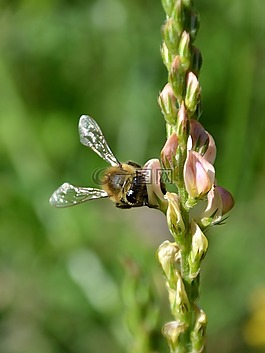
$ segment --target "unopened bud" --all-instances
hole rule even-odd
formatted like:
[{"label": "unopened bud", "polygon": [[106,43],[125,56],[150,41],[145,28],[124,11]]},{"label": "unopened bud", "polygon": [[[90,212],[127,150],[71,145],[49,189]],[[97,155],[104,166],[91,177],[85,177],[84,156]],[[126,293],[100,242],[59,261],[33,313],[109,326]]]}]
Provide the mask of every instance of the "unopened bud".
[{"label": "unopened bud", "polygon": [[162,329],[162,333],[166,338],[168,341],[169,345],[171,348],[171,352],[176,351],[176,347],[178,346],[178,342],[180,334],[184,333],[186,331],[187,327],[188,326],[184,323],[178,320],[176,321],[172,321],[165,324]]},{"label": "unopened bud", "polygon": [[175,1],[173,0],[162,0],[162,5],[166,14],[166,15],[170,17],[172,14],[173,8],[175,4]]},{"label": "unopened bud", "polygon": [[201,124],[196,120],[192,119],[190,119],[190,139],[188,143],[188,148],[189,150],[193,150],[200,153],[202,156],[205,151],[207,147],[208,143],[208,136],[205,130]]},{"label": "unopened bud", "polygon": [[189,150],[193,150],[201,154],[204,158],[205,159],[212,164],[214,163],[216,155],[216,147],[215,142],[213,138],[203,127],[197,120],[191,119],[190,120],[190,135],[191,139],[188,142],[188,148]]},{"label": "unopened bud", "polygon": [[151,207],[158,208],[165,213],[167,208],[167,201],[163,192],[164,190],[164,185],[161,179],[162,171],[160,163],[158,159],[151,159],[146,162],[142,169],[143,173],[145,173],[145,178],[147,190],[148,198],[148,206]]},{"label": "unopened bud", "polygon": [[158,98],[158,102],[160,106],[162,112],[167,123],[171,125],[174,125],[176,121],[178,112],[176,104],[177,104],[177,101],[171,86],[169,83],[167,83],[160,94]]},{"label": "unopened bud", "polygon": [[188,32],[184,31],[183,31],[180,39],[179,46],[178,48],[180,57],[181,63],[184,69],[187,70],[190,68],[191,57],[190,42],[190,36]]},{"label": "unopened bud", "polygon": [[215,142],[212,136],[207,132],[206,132],[208,136],[208,146],[203,156],[209,163],[213,164],[215,162],[216,154],[216,147]]},{"label": "unopened bud", "polygon": [[176,130],[178,138],[180,143],[186,145],[187,139],[187,137],[189,133],[189,122],[187,113],[184,102],[182,102],[178,113],[177,126]]},{"label": "unopened bud", "polygon": [[187,318],[187,315],[189,315],[190,305],[189,301],[184,284],[182,278],[180,274],[176,269],[175,272],[175,279],[174,286],[169,286],[168,284],[169,301],[170,303],[171,311],[174,316],[175,317],[183,322],[185,322]]},{"label": "unopened bud", "polygon": [[188,110],[192,113],[194,113],[195,112],[199,101],[200,93],[201,91],[199,82],[196,76],[193,72],[189,72],[187,78],[187,86],[185,100],[185,104]]},{"label": "unopened bud", "polygon": [[174,170],[174,169],[176,162],[176,153],[178,145],[178,139],[176,134],[174,133],[172,133],[170,137],[167,140],[161,152],[161,160],[164,167],[169,169]]},{"label": "unopened bud", "polygon": [[159,247],[157,255],[162,268],[167,279],[170,285],[171,281],[175,281],[175,270],[174,265],[179,256],[179,249],[176,243],[172,243],[168,241],[164,241]]},{"label": "unopened bud", "polygon": [[222,187],[218,186],[213,186],[207,195],[207,206],[201,216],[201,224],[205,227],[216,224],[220,223],[222,219],[222,216],[228,212],[233,208],[234,204],[234,200],[230,192]]},{"label": "unopened bud", "polygon": [[232,195],[229,191],[224,188],[220,186],[216,186],[215,188],[216,190],[219,194],[222,200],[222,215],[226,214],[228,212],[233,208],[234,204],[234,200]]},{"label": "unopened bud", "polygon": [[217,191],[215,186],[213,186],[211,190],[208,192],[207,197],[207,204],[206,208],[202,214],[201,217],[201,223],[205,228],[213,223],[217,223],[221,221],[222,217],[222,200],[220,195]]},{"label": "unopened bud", "polygon": [[178,34],[180,35],[184,29],[185,20],[185,16],[183,2],[182,0],[175,0],[174,2],[174,6],[172,12],[170,16],[174,19],[174,21]]},{"label": "unopened bud", "polygon": [[193,221],[191,221],[191,237],[192,235],[191,251],[189,255],[190,274],[190,278],[192,279],[196,278],[199,273],[200,269],[201,261],[204,257],[206,254],[208,247],[208,241],[198,225]]},{"label": "unopened bud", "polygon": [[174,59],[171,66],[169,74],[169,81],[172,87],[174,94],[179,101],[181,101],[185,91],[186,83],[186,71],[184,67],[182,66],[180,57],[178,54]]},{"label": "unopened bud", "polygon": [[177,241],[180,246],[183,241],[182,237],[185,231],[185,225],[183,221],[180,209],[180,204],[179,197],[177,194],[168,192],[166,194],[166,199],[168,200],[167,217],[167,221],[169,228],[170,231],[174,238],[178,240],[179,241]]},{"label": "unopened bud", "polygon": [[192,351],[200,353],[204,352],[206,342],[206,338],[205,334],[207,323],[207,319],[206,315],[203,310],[202,310],[197,307],[197,309],[195,313],[196,317],[195,318],[195,324],[194,329],[191,333]]},{"label": "unopened bud", "polygon": [[161,51],[161,55],[163,62],[166,67],[169,72],[174,58],[174,55],[171,53],[169,51],[165,43],[166,42],[163,42],[160,51]]},{"label": "unopened bud", "polygon": [[166,45],[168,49],[171,53],[176,55],[178,51],[179,40],[179,36],[177,31],[176,28],[173,18],[168,18],[164,26],[163,27],[163,38]]}]

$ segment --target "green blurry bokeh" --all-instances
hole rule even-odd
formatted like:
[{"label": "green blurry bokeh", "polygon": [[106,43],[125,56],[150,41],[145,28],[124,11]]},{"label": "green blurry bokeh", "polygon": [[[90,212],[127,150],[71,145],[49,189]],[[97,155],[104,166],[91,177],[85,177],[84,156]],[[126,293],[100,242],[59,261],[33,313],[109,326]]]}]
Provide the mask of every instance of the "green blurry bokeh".
[{"label": "green blurry bokeh", "polygon": [[[161,26],[165,18],[160,1],[146,0],[12,1],[0,1],[0,188],[0,353],[79,353],[168,351],[159,329],[170,317],[162,275],[155,257],[157,247],[164,240],[170,238],[164,217],[157,212],[149,209],[117,210],[109,200],[99,200],[72,208],[60,210],[51,208],[48,203],[49,196],[64,181],[83,186],[93,186],[91,175],[95,169],[107,166],[100,158],[79,143],[77,125],[80,114],[89,114],[97,120],[117,158],[123,161],[132,160],[142,164],[150,158],[158,157],[165,140],[164,123],[156,101],[158,93],[166,82],[166,71],[160,58]],[[217,227],[208,233],[210,247],[203,268],[200,304],[209,317],[208,337],[209,353],[265,352],[265,168],[264,146],[265,24],[264,20],[265,2],[220,1],[198,0],[201,26],[196,44],[202,50],[204,61],[201,76],[203,91],[203,114],[201,121],[216,140],[219,154],[216,163],[218,183],[229,189],[235,195],[236,205],[225,225]],[[136,342],[142,342],[142,348],[137,350]]]}]

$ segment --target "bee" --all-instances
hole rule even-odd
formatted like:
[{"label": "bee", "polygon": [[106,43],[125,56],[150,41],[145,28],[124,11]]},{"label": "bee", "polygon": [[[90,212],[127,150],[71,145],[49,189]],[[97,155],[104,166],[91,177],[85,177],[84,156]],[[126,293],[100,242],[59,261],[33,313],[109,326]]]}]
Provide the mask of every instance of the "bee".
[{"label": "bee", "polygon": [[59,187],[52,195],[49,201],[52,206],[59,207],[67,207],[72,206],[95,199],[108,198],[115,203],[116,207],[124,209],[135,207],[147,206],[151,208],[158,208],[155,201],[149,202],[147,184],[148,170],[133,162],[121,163],[115,157],[107,143],[103,134],[100,128],[94,119],[86,115],[82,115],[79,121],[79,128],[80,142],[84,145],[90,148],[111,166],[106,168],[101,181],[102,189],[75,186],[66,182]]}]

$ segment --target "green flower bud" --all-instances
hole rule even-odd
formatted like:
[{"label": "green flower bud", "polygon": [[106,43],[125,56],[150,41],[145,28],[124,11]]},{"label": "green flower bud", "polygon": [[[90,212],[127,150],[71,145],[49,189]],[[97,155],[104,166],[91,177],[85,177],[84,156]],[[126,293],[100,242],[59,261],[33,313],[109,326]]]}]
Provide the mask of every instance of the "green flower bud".
[{"label": "green flower bud", "polygon": [[174,59],[170,69],[169,76],[169,81],[176,97],[179,101],[182,101],[182,98],[184,94],[186,86],[186,71],[184,67],[182,66],[180,57],[178,54]]},{"label": "green flower bud", "polygon": [[187,86],[185,100],[185,104],[188,110],[192,113],[194,113],[196,111],[197,105],[198,104],[201,90],[200,87],[199,82],[196,76],[193,72],[189,72],[187,78]]},{"label": "green flower bud", "polygon": [[176,105],[177,101],[171,86],[169,83],[167,83],[160,94],[158,98],[158,102],[165,119],[168,124],[173,125],[175,124],[177,118],[178,110]]},{"label": "green flower bud", "polygon": [[179,37],[174,21],[172,18],[169,18],[164,25],[162,30],[163,34],[163,38],[167,47],[171,53],[176,55],[178,53]]},{"label": "green flower bud", "polygon": [[174,0],[162,0],[162,5],[167,16],[170,17],[172,13],[175,2]]},{"label": "green flower bud", "polygon": [[171,352],[177,352],[176,347],[177,349],[180,334],[185,332],[187,328],[187,325],[184,323],[177,320],[178,321],[173,321],[166,323],[162,329],[162,333],[167,339],[169,343],[171,350]]},{"label": "green flower bud", "polygon": [[185,15],[184,11],[183,2],[182,0],[176,0],[174,1],[175,5],[172,11],[171,17],[173,18],[178,34],[179,37],[180,35],[184,29],[185,19]]},{"label": "green flower bud", "polygon": [[158,259],[160,263],[164,273],[169,283],[176,280],[175,269],[174,267],[175,263],[179,256],[179,249],[176,243],[172,243],[168,241],[164,241],[159,247],[157,255],[158,255]]},{"label": "green flower bud", "polygon": [[174,56],[168,49],[165,43],[166,42],[163,42],[161,48],[161,55],[163,62],[166,67],[169,72],[174,58]]},{"label": "green flower bud", "polygon": [[166,198],[168,201],[167,215],[167,220],[170,232],[176,240],[178,244],[184,243],[182,237],[185,231],[185,225],[183,221],[180,209],[180,204],[179,197],[177,194],[168,192],[166,194]]},{"label": "green flower bud", "polygon": [[190,304],[188,298],[183,281],[180,274],[176,269],[175,271],[175,278],[174,283],[168,283],[169,303],[170,301],[171,310],[173,315],[182,322],[185,322],[190,309]]},{"label": "green flower bud", "polygon": [[200,269],[201,262],[204,257],[206,254],[208,247],[208,241],[198,225],[193,221],[191,221],[191,237],[192,235],[191,250],[189,255],[190,273],[190,278],[192,279],[196,278],[199,273]]},{"label": "green flower bud", "polygon": [[176,288],[175,301],[175,311],[178,313],[186,315],[187,311],[188,313],[190,309],[190,304],[188,298],[183,281],[179,272],[177,270],[176,272],[178,276]]},{"label": "green flower bud", "polygon": [[206,315],[203,310],[197,307],[196,309],[195,316],[196,314],[195,320],[195,324],[194,329],[191,333],[191,339],[193,351],[198,353],[203,352],[205,347],[206,339],[205,333],[207,324],[207,319]]},{"label": "green flower bud", "polygon": [[179,44],[179,52],[181,63],[184,69],[187,70],[189,69],[191,60],[190,40],[190,34],[183,30]]}]

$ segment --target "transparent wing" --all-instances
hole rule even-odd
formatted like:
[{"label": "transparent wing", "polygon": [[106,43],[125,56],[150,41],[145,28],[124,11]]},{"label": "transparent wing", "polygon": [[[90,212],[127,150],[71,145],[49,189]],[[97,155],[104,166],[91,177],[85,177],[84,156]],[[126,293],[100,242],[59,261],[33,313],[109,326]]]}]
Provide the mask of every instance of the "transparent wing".
[{"label": "transparent wing", "polygon": [[79,122],[79,130],[80,140],[83,145],[89,147],[103,159],[111,165],[116,166],[120,164],[119,162],[113,154],[107,143],[103,134],[100,128],[94,119],[86,115],[81,115]]},{"label": "transparent wing", "polygon": [[64,183],[53,193],[49,201],[52,206],[57,207],[67,207],[76,205],[90,200],[104,198],[108,197],[108,195],[105,191],[98,189],[93,188],[77,187],[72,185],[68,183]]}]

